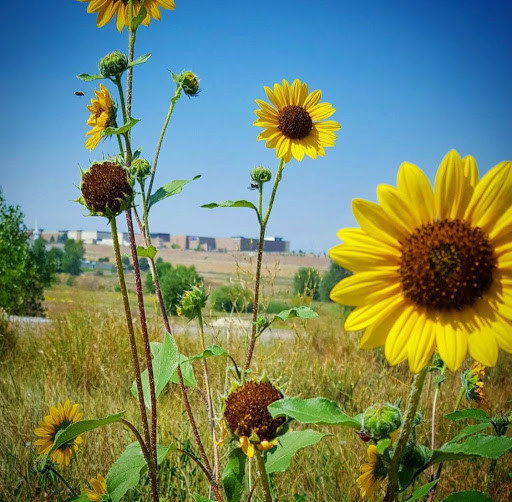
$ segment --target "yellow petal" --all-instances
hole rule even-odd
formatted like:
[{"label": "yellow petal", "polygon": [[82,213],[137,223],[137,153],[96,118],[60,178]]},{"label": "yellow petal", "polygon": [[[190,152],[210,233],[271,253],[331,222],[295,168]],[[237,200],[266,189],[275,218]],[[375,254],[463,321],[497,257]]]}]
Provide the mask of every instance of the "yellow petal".
[{"label": "yellow petal", "polygon": [[402,306],[404,302],[403,298],[398,295],[397,296],[388,298],[377,303],[363,306],[357,308],[351,312],[345,321],[344,328],[349,331],[356,331],[367,327],[374,323],[380,322],[383,319]]},{"label": "yellow petal", "polygon": [[449,369],[454,372],[460,367],[466,356],[468,345],[468,337],[466,333],[447,322],[439,322],[436,326],[436,343],[439,354],[441,358],[446,364]]},{"label": "yellow petal", "polygon": [[459,154],[454,150],[450,150],[441,163],[437,172],[435,183],[435,197],[436,207],[439,218],[449,218],[453,219],[462,217],[466,208],[464,204],[464,191],[466,187],[464,180],[464,166]]},{"label": "yellow petal", "polygon": [[385,356],[391,366],[398,364],[406,359],[408,355],[408,344],[420,316],[416,310],[416,306],[408,305],[402,309],[401,315],[399,316],[389,332],[385,345]]},{"label": "yellow petal", "polygon": [[468,337],[469,353],[473,359],[488,367],[492,367],[496,364],[498,356],[498,345],[492,330],[486,329],[474,333],[470,333]]},{"label": "yellow petal", "polygon": [[414,213],[411,209],[409,202],[405,199],[399,191],[393,187],[384,184],[378,186],[377,191],[378,200],[384,211],[393,222],[397,232],[400,232],[401,238],[406,239],[414,231],[417,226],[417,218],[414,217]]},{"label": "yellow petal", "polygon": [[413,373],[417,373],[423,369],[430,361],[434,352],[436,339],[435,332],[435,325],[425,314],[420,316],[418,322],[411,334],[408,345],[408,355],[409,367]]}]

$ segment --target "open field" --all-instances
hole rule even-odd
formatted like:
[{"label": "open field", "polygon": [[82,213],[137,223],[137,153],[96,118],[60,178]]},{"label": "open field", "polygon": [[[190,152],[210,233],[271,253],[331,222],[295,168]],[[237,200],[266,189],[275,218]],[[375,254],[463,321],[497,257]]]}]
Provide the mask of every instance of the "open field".
[{"label": "open field", "polygon": [[[18,327],[17,347],[2,354],[0,368],[0,501],[64,501],[68,493],[60,483],[39,476],[33,466],[35,455],[33,430],[52,404],[68,399],[81,405],[85,418],[96,418],[125,409],[130,420],[137,423],[137,405],[130,392],[133,375],[120,295],[114,291],[116,278],[108,273],[102,276],[87,273],[77,278],[73,286],[58,284],[46,292],[46,305],[51,324]],[[265,372],[290,396],[312,397],[321,395],[338,402],[347,413],[355,415],[374,403],[406,398],[410,381],[407,365],[389,368],[380,349],[369,352],[357,349],[359,335],[342,332],[343,309],[335,304],[313,303],[320,316],[307,322],[296,320],[275,330],[258,344],[254,360],[256,372]],[[360,501],[356,480],[367,447],[352,430],[333,427],[315,427],[332,435],[292,459],[292,468],[274,478],[283,502],[293,502],[295,494],[307,494],[307,502]],[[89,432],[71,466],[62,470],[75,487],[86,486],[87,480],[98,473],[106,474],[112,463],[132,439],[126,430],[117,425]],[[171,452],[160,472],[161,491],[170,500],[193,501],[192,493],[207,494],[207,483],[198,468],[185,456]],[[176,386],[170,386],[159,398],[159,443],[177,444],[184,449],[195,452],[188,421]],[[476,460],[447,466],[436,501],[457,489],[487,489],[489,462]],[[249,326],[247,322],[228,324],[219,321],[226,315],[209,311],[206,319],[208,342],[221,345],[240,363],[244,357]],[[492,413],[504,409],[511,397],[512,379],[512,358],[501,352],[497,367],[489,370],[484,383]],[[197,258],[194,263],[210,288],[229,279],[251,285],[250,260],[243,261],[243,266],[207,256],[204,266]],[[268,265],[265,274],[264,296],[289,299],[292,288],[292,265],[283,272]],[[488,488],[495,502],[505,502],[512,498],[511,455],[498,462],[495,481]],[[437,444],[447,435],[446,422],[439,417],[453,408],[460,386],[460,375],[450,373],[440,396]],[[211,358],[209,362],[216,404],[231,385],[230,367],[223,358]],[[181,352],[189,356],[200,351],[198,339],[182,318],[173,318],[172,323]],[[422,408],[424,422],[418,429],[429,445],[431,404],[434,385],[430,380],[424,393]],[[160,340],[163,332],[153,295],[146,295],[151,340]],[[190,391],[190,397],[203,425],[207,421],[199,393]],[[149,500],[149,487],[130,492],[126,500]],[[195,374],[199,384],[201,372],[199,365]],[[132,291],[132,309],[135,318],[135,303]],[[212,254],[192,253],[196,258]],[[223,463],[227,453],[224,448],[221,452]],[[205,427],[202,431],[208,445]],[[180,263],[176,253],[174,263]]]}]

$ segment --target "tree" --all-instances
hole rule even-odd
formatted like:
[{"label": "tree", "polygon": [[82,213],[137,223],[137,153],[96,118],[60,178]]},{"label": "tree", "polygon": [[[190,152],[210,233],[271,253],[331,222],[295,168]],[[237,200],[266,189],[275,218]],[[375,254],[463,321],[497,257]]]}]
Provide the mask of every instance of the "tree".
[{"label": "tree", "polygon": [[62,271],[71,275],[78,276],[81,272],[81,262],[85,254],[85,250],[82,241],[76,241],[73,239],[66,239],[64,246],[64,252],[62,258]]},{"label": "tree", "polygon": [[31,316],[42,315],[44,311],[42,304],[44,297],[44,284],[40,277],[36,263],[30,249],[28,232],[23,222],[23,214],[18,206],[8,206],[5,201],[0,187],[0,307],[6,310],[10,315],[27,315]]},{"label": "tree", "polygon": [[317,300],[319,296],[320,273],[316,269],[309,267],[300,267],[294,277],[294,294],[297,294],[311,297],[313,300]]},{"label": "tree", "polygon": [[[156,265],[160,287],[167,312],[176,314],[176,310],[179,300],[183,293],[198,283],[202,282],[202,278],[198,275],[194,266],[187,267],[182,265],[174,267],[169,263],[162,260],[158,259]],[[146,287],[150,292],[154,293],[155,289],[151,273],[146,276]]]},{"label": "tree", "polygon": [[139,259],[139,267],[141,271],[146,272],[149,270],[149,263],[147,258],[143,257],[142,257],[140,258]]},{"label": "tree", "polygon": [[31,252],[35,262],[38,273],[45,287],[51,286],[51,284],[56,280],[56,272],[59,265],[55,259],[53,254],[46,250],[46,241],[40,237],[34,243],[32,247]]},{"label": "tree", "polygon": [[53,264],[55,268],[55,272],[57,273],[61,273],[62,271],[62,266],[63,250],[57,247],[52,247],[47,253],[47,260]]},{"label": "tree", "polygon": [[328,271],[324,274],[320,283],[319,290],[319,294],[320,300],[325,302],[332,301],[329,296],[330,292],[335,285],[343,279],[353,274],[348,270],[342,267],[331,261],[330,267]]}]

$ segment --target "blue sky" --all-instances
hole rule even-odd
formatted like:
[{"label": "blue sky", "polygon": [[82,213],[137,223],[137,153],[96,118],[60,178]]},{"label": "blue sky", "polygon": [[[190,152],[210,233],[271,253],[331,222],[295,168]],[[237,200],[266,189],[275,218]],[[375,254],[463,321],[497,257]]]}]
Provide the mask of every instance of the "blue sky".
[{"label": "blue sky", "polygon": [[[354,225],[350,201],[357,197],[374,200],[378,183],[394,184],[400,162],[412,161],[424,169],[432,180],[443,155],[452,148],[475,156],[482,174],[501,160],[512,159],[512,39],[510,32],[512,5],[508,2],[454,1],[415,2],[266,0],[255,2],[199,0],[176,0],[176,11],[163,11],[162,21],[139,28],[135,54],[153,53],[151,60],[135,70],[133,116],[142,120],[133,131],[133,143],[151,160],[174,86],[167,70],[193,69],[201,78],[202,92],[197,99],[179,101],[162,149],[156,185],[201,174],[202,178],[186,187],[183,193],[154,207],[151,230],[179,234],[257,237],[257,224],[251,212],[241,209],[206,210],[199,207],[206,202],[257,197],[248,190],[250,169],[259,163],[277,169],[275,154],[255,139],[260,129],[253,126],[256,98],[265,98],[262,86],[297,77],[323,92],[323,98],[338,109],[334,117],[342,125],[336,145],[321,159],[287,165],[267,233],[290,239],[292,249],[321,252],[338,243],[335,233],[341,227]],[[110,50],[126,50],[127,33],[119,34],[113,23],[98,30],[94,16],[86,13],[87,4],[68,0],[45,2],[32,0],[3,4],[3,57],[0,185],[9,204],[21,204],[29,228],[37,221],[45,229],[105,229],[105,219],[85,218],[79,205],[71,201],[78,195],[79,167],[88,168],[89,162],[116,151],[116,143],[105,140],[92,153],[85,149],[86,107],[98,82],[84,83],[76,80],[77,73],[95,73],[98,60]],[[76,89],[86,92],[84,99],[74,96]]]}]

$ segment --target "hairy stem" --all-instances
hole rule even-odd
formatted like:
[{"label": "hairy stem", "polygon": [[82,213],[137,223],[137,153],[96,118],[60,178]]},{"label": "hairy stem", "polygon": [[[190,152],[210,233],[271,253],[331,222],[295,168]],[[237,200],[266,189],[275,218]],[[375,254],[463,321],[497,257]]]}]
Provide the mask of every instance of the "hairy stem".
[{"label": "hairy stem", "polygon": [[50,464],[49,470],[55,474],[64,484],[68,489],[73,497],[79,496],[78,495],[78,494],[72,487],[64,477]]},{"label": "hairy stem", "polygon": [[150,454],[142,437],[137,429],[132,423],[127,420],[123,418],[119,420],[121,424],[122,423],[132,432],[139,443],[140,446],[147,463],[149,464],[150,458],[151,460]]},{"label": "hairy stem", "polygon": [[427,366],[422,371],[414,376],[408,401],[404,419],[404,423],[400,431],[400,433],[390,466],[388,477],[388,484],[386,493],[384,499],[385,502],[391,502],[395,500],[399,488],[398,479],[398,471],[401,459],[410,436],[415,415],[420,401],[421,395],[428,368]]},{"label": "hairy stem", "polygon": [[[433,400],[432,411],[432,415],[431,422],[432,420],[431,431],[431,449],[434,450],[435,448],[435,442],[436,420],[436,410],[438,398],[440,392],[441,382],[437,382]],[[443,376],[446,370],[446,364],[443,364],[441,371],[441,376]],[[434,465],[431,468],[431,475],[434,476]]]},{"label": "hairy stem", "polygon": [[268,478],[268,475],[266,471],[265,464],[263,456],[263,453],[256,449],[255,450],[255,455],[257,462],[259,474],[261,480],[264,493],[264,498],[265,502],[272,502],[272,496]]}]

